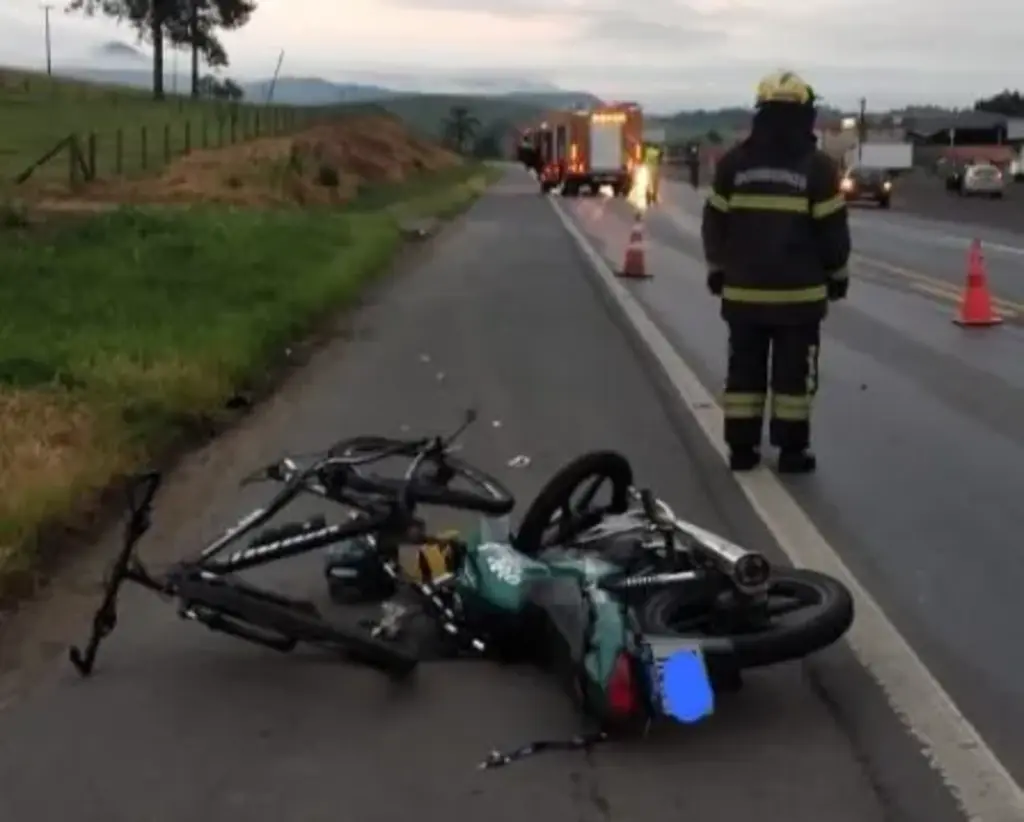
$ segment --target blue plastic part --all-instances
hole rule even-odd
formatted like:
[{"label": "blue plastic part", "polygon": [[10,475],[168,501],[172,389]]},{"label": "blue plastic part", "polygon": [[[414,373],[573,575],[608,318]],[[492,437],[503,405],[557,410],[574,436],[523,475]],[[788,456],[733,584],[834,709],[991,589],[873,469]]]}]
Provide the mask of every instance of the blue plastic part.
[{"label": "blue plastic part", "polygon": [[697,722],[714,713],[714,694],[703,657],[699,649],[687,649],[673,654],[665,660],[661,668],[661,688],[663,709],[666,715],[680,722],[691,724]]}]

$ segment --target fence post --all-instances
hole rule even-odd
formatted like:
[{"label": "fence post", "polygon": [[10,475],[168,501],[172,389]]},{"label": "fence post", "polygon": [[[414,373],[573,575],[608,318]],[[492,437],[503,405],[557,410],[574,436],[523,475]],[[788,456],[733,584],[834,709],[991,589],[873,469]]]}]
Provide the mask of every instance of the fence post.
[{"label": "fence post", "polygon": [[144,171],[148,169],[148,134],[146,126],[142,126],[140,130],[140,135],[141,169]]},{"label": "fence post", "polygon": [[69,172],[69,187],[74,188],[78,179],[78,159],[77,155],[78,151],[77,139],[77,135],[71,135],[68,144]]},{"label": "fence post", "polygon": [[87,181],[95,180],[97,175],[97,140],[95,132],[89,132],[88,140]]},{"label": "fence post", "polygon": [[165,163],[169,162],[171,157],[171,127],[169,122],[164,125],[163,151]]},{"label": "fence post", "polygon": [[255,117],[255,136],[259,137],[261,133],[261,125],[260,112],[256,110]]},{"label": "fence post", "polygon": [[201,120],[201,146],[203,149],[207,149],[209,145],[208,136],[208,121],[204,115]]},{"label": "fence post", "polygon": [[222,111],[218,117],[217,125],[218,139],[218,148],[222,148],[224,145],[224,132],[225,118]]},{"label": "fence post", "polygon": [[233,145],[236,141],[237,119],[237,111],[233,108],[230,115],[230,143]]},{"label": "fence post", "polygon": [[191,121],[186,121],[184,125],[184,153],[187,154],[191,152]]},{"label": "fence post", "polygon": [[115,173],[119,176],[123,174],[123,130],[119,128],[116,132],[115,137]]}]

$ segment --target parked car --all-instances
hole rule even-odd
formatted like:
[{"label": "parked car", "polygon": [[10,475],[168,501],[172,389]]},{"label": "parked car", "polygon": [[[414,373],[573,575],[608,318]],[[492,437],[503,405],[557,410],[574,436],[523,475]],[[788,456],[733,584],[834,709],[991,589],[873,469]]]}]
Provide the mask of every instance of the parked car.
[{"label": "parked car", "polygon": [[840,182],[840,189],[847,201],[868,201],[877,203],[880,208],[890,208],[892,185],[891,175],[885,170],[861,167],[854,167],[846,172]]},{"label": "parked car", "polygon": [[979,163],[966,166],[960,178],[958,193],[962,196],[982,196],[998,199],[1004,197],[1005,187],[1005,180],[1002,171],[994,165],[986,163]]}]

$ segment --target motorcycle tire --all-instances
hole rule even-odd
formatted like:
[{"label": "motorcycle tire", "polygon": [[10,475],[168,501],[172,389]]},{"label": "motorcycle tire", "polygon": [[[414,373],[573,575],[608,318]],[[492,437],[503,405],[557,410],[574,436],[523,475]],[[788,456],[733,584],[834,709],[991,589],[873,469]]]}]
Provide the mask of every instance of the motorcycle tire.
[{"label": "motorcycle tire", "polygon": [[[774,569],[769,591],[784,593],[798,591],[813,592],[818,602],[800,610],[801,618],[790,623],[776,623],[765,629],[716,637],[728,640],[732,645],[733,662],[740,668],[754,668],[800,659],[833,644],[845,634],[853,622],[854,612],[852,597],[844,585],[827,575],[812,570],[782,568]],[[651,596],[638,610],[638,618],[643,631],[651,637],[669,637],[692,636],[690,632],[684,634],[673,627],[673,614],[679,606],[678,590],[668,589]]]},{"label": "motorcycle tire", "polygon": [[541,540],[556,514],[571,500],[572,494],[588,480],[603,476],[611,480],[614,491],[612,506],[620,510],[625,510],[629,502],[628,493],[633,484],[632,469],[627,459],[619,453],[611,451],[594,451],[580,456],[561,468],[545,485],[532,502],[521,521],[515,540],[516,549],[530,558],[545,550]]}]

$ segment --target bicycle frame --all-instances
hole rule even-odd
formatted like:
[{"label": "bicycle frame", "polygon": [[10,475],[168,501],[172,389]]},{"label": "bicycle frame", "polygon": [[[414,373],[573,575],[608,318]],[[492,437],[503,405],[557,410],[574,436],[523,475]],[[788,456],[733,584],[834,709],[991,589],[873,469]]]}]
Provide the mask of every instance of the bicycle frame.
[{"label": "bicycle frame", "polygon": [[[83,676],[91,673],[100,644],[116,627],[118,594],[124,581],[130,581],[159,594],[175,596],[178,578],[190,571],[221,576],[271,563],[359,535],[393,527],[400,522],[407,525],[412,512],[410,501],[402,498],[384,514],[362,516],[353,514],[349,523],[319,527],[310,533],[291,536],[238,551],[223,560],[216,560],[217,556],[238,539],[269,520],[303,492],[313,493],[330,498],[322,482],[310,483],[309,479],[329,465],[353,466],[376,461],[408,449],[411,445],[405,442],[401,448],[379,452],[363,458],[326,458],[301,471],[288,459],[285,466],[296,471],[286,480],[286,486],[264,507],[252,511],[204,548],[197,559],[183,561],[161,575],[152,575],[134,553],[136,545],[149,528],[152,504],[162,479],[159,473],[151,472],[135,478],[128,491],[129,516],[122,545],[105,583],[103,599],[93,618],[93,629],[84,652],[74,647],[69,652],[70,660]],[[412,462],[406,476],[410,478],[429,452],[423,450]]]}]

